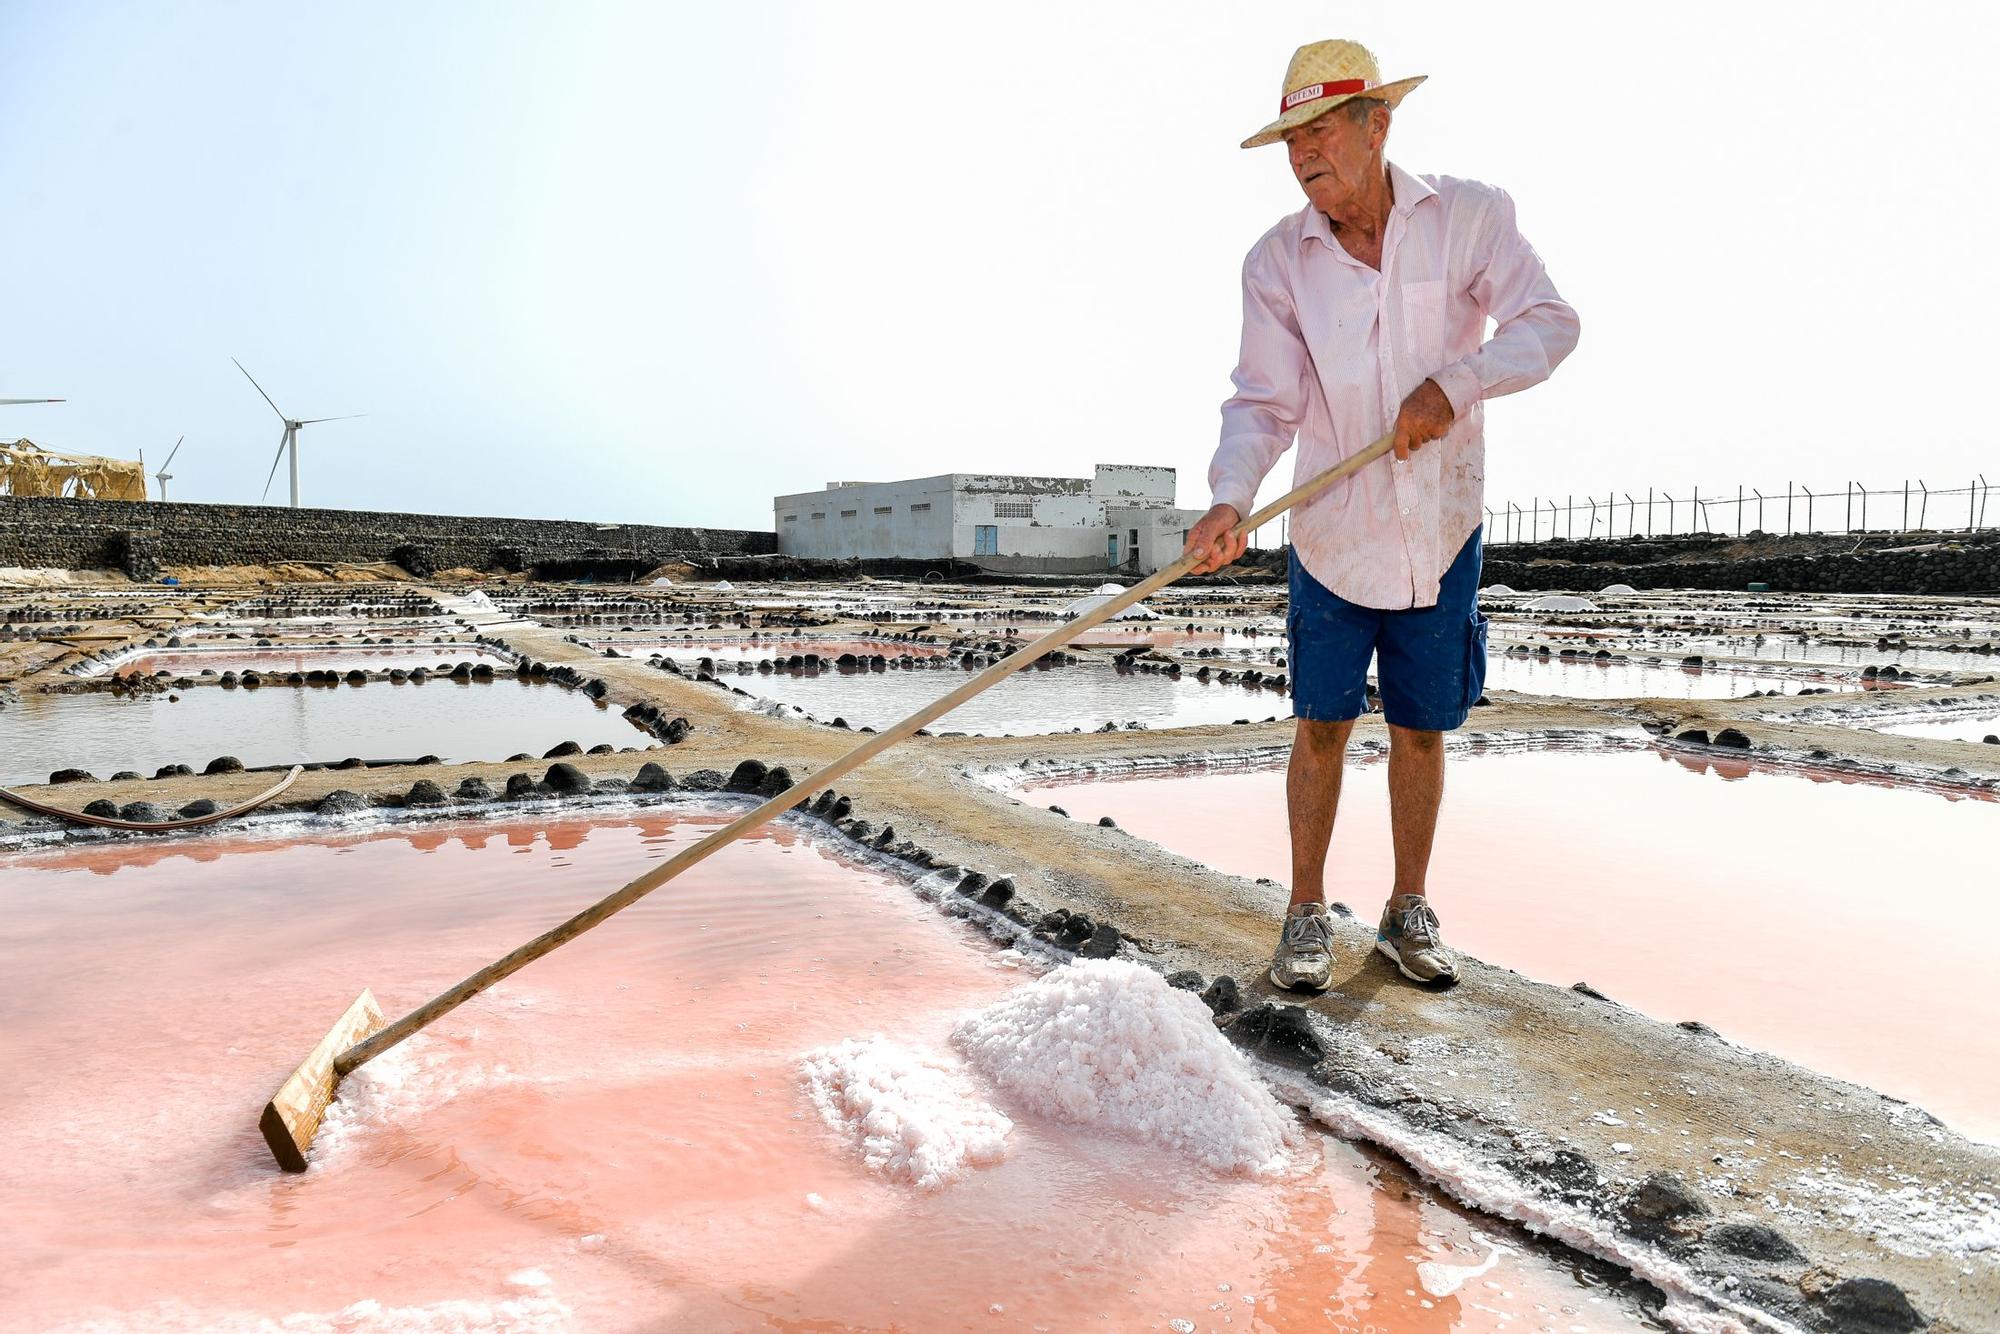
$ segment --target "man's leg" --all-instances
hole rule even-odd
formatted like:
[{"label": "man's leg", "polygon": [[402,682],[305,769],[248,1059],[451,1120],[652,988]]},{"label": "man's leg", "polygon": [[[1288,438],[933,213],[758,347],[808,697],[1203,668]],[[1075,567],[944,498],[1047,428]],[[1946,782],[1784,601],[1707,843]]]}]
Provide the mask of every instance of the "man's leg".
[{"label": "man's leg", "polygon": [[1354,721],[1314,721],[1300,718],[1295,724],[1295,737],[1287,772],[1287,796],[1293,873],[1290,905],[1325,902],[1324,869],[1341,788],[1345,751]]},{"label": "man's leg", "polygon": [[[1427,869],[1431,854],[1444,785],[1445,762],[1444,733],[1416,730],[1390,724],[1389,788],[1395,871],[1393,897],[1425,894]],[[1297,817],[1293,818],[1296,862]]]}]

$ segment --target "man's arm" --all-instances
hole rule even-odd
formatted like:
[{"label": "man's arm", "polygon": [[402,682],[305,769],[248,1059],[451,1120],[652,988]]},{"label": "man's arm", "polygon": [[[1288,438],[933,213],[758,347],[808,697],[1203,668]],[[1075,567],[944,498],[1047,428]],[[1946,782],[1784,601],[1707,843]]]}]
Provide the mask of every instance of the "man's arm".
[{"label": "man's arm", "polygon": [[1238,367],[1231,375],[1237,392],[1223,404],[1221,438],[1208,473],[1213,506],[1190,533],[1186,549],[1211,551],[1194,572],[1205,573],[1231,564],[1247,547],[1247,536],[1229,540],[1228,531],[1254,508],[1257,490],[1277,459],[1293,444],[1304,409],[1304,379],[1311,365],[1288,295],[1270,268],[1263,244],[1246,258],[1243,268],[1243,323]]},{"label": "man's arm", "polygon": [[1546,379],[1577,344],[1580,325],[1576,312],[1557,293],[1538,254],[1518,230],[1513,202],[1504,191],[1492,187],[1474,235],[1473,252],[1477,270],[1468,289],[1477,304],[1497,325],[1494,335],[1473,353],[1432,375],[1458,419],[1477,401],[1523,390]]}]

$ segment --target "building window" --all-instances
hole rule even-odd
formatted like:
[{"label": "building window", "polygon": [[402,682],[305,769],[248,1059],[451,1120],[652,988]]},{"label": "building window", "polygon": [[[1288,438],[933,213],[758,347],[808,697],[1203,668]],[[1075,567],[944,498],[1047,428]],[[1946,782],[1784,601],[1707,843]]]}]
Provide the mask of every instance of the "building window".
[{"label": "building window", "polygon": [[1032,501],[997,501],[993,501],[993,513],[996,518],[1025,518],[1032,519],[1034,512]]},{"label": "building window", "polygon": [[893,510],[893,506],[878,506],[874,508],[873,513],[878,516],[883,516],[892,514]]},{"label": "building window", "polygon": [[858,510],[841,510],[840,517],[844,519],[852,519],[858,517]]},{"label": "building window", "polygon": [[783,521],[787,523],[792,523],[796,522],[798,518],[798,514],[788,514],[783,517]]},{"label": "building window", "polygon": [[909,508],[911,513],[926,513],[930,511],[931,507],[930,503],[926,502],[922,503],[913,503]]},{"label": "building window", "polygon": [[826,516],[824,512],[813,512],[810,517],[814,520],[819,521],[824,520]]}]

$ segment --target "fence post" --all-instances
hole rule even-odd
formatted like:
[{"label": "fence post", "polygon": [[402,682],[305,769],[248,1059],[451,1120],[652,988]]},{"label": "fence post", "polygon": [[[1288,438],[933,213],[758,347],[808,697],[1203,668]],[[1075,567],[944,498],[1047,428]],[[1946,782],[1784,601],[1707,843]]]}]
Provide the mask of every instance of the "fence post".
[{"label": "fence post", "polygon": [[1867,531],[1866,510],[1868,495],[1865,485],[1859,487],[1859,491],[1861,503],[1861,528],[1863,532]]},{"label": "fence post", "polygon": [[1741,537],[1743,532],[1743,507],[1744,503],[1743,488],[1740,483],[1737,504],[1737,518],[1738,536]]},{"label": "fence post", "polygon": [[1990,490],[1990,485],[1981,473],[1979,477],[1981,489],[1978,511],[1979,526],[1983,526],[1984,512],[1985,506]]},{"label": "fence post", "polygon": [[1764,499],[1760,489],[1752,488],[1758,504],[1758,519],[1755,531],[1763,532],[1762,524]]},{"label": "fence post", "polygon": [[1701,529],[1701,503],[1697,486],[1694,490],[1691,502],[1690,531],[1691,535]]},{"label": "fence post", "polygon": [[1920,508],[1918,526],[1920,530],[1926,528],[1926,519],[1928,496],[1928,490],[1926,484],[1919,478],[1917,482],[1920,493]]},{"label": "fence post", "polygon": [[1574,499],[1573,494],[1568,497],[1564,512],[1567,522],[1566,540],[1573,540]]},{"label": "fence post", "polygon": [[1805,531],[1810,532],[1814,531],[1813,522],[1813,506],[1815,498],[1812,492],[1801,483],[1800,488],[1808,500],[1808,516]]},{"label": "fence post", "polygon": [[1787,503],[1786,512],[1786,535],[1790,537],[1792,530],[1793,488],[1795,483],[1788,479],[1786,498]]},{"label": "fence post", "polygon": [[1847,486],[1847,502],[1845,531],[1851,534],[1853,530],[1853,493],[1854,485],[1851,479]]},{"label": "fence post", "polygon": [[1908,519],[1909,482],[1906,478],[1903,490],[1903,505],[1901,531],[1907,532],[1909,528]]},{"label": "fence post", "polygon": [[1972,531],[1976,522],[1976,511],[1974,504],[1977,495],[1978,483],[1976,478],[1969,486],[1968,493],[1969,502],[1968,507],[1968,531]]},{"label": "fence post", "polygon": [[1539,498],[1534,496],[1531,500],[1531,532],[1530,543],[1539,542]]}]

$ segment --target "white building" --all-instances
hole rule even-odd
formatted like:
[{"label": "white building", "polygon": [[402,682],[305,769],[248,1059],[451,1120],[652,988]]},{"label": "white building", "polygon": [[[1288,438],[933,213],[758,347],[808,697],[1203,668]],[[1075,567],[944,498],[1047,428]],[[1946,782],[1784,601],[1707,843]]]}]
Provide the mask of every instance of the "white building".
[{"label": "white building", "polygon": [[1176,509],[1176,474],[1173,468],[1099,464],[1090,478],[950,474],[895,482],[835,482],[818,491],[775,497],[774,518],[780,553],[810,558],[939,560],[958,558],[1000,573],[1149,573],[1179,558],[1188,531],[1203,511]]}]

